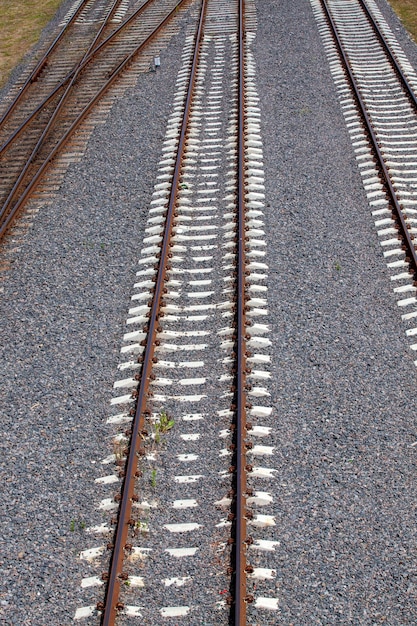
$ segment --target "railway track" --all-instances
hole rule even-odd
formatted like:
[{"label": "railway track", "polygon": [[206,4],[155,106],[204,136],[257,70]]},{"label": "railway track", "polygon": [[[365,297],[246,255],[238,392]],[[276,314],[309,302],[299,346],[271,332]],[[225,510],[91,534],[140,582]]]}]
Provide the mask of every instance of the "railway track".
[{"label": "railway track", "polygon": [[99,614],[100,624],[110,625],[136,615],[153,624],[169,616],[185,623],[223,623],[246,624],[276,610],[274,571],[267,562],[277,543],[273,536],[274,517],[267,511],[273,499],[264,487],[273,481],[272,446],[263,445],[271,430],[261,422],[272,411],[268,404],[269,327],[263,321],[267,311],[262,213],[264,189],[260,119],[250,44],[253,34],[252,9],[246,21],[245,3],[204,0],[196,33],[187,39],[172,114],[168,127],[150,212],[134,300],[127,323],[137,329],[125,334],[122,355],[131,359],[120,364],[120,371],[132,374],[114,383],[117,394],[111,405],[125,409],[108,420],[124,426],[114,439],[114,454],[103,462],[116,464],[114,473],[97,480],[101,484],[119,484],[111,498],[104,498],[98,507],[112,512],[111,522],[89,530],[108,539],[107,546],[89,547],[80,558],[103,570],[100,576],[87,576],[82,587],[104,586],[104,599],[76,610],[77,620]]},{"label": "railway track", "polygon": [[0,239],[5,234],[46,172],[50,165],[92,110],[140,53],[150,58],[152,41],[177,14],[184,1],[176,2],[167,0],[160,3],[149,0],[132,7],[123,21],[119,24],[122,15],[128,8],[128,3],[118,0],[96,3],[83,1],[34,69],[14,100],[9,104],[0,122],[0,155],[2,168],[0,202]]},{"label": "railway track", "polygon": [[[114,12],[111,4],[102,1],[94,5],[88,0],[83,0],[74,9],[61,26],[61,29],[36,64],[10,101],[0,119],[2,138],[14,127],[18,126],[20,120],[42,102],[42,97],[63,80],[70,70],[77,66],[84,55],[86,46],[94,46],[94,42],[111,19]],[[86,14],[90,17],[88,21],[90,27],[86,28],[84,18]],[[16,116],[16,107],[20,108]]]},{"label": "railway track", "polygon": [[[413,324],[416,315],[417,256],[415,239],[417,219],[417,103],[416,94],[417,76],[395,39],[373,0],[354,0],[347,2],[321,0],[312,4],[324,41],[363,181],[387,264],[399,306],[407,311],[401,316],[407,324],[406,336],[412,338],[417,332]],[[410,346],[413,351],[417,351],[417,344],[413,342]]]},{"label": "railway track", "polygon": [[[268,388],[261,383],[268,379],[268,326],[258,321],[266,313],[266,269],[262,225],[264,194],[259,112],[245,21],[245,7],[242,0],[232,15],[227,7],[230,32],[217,36],[210,2],[203,2],[187,83],[182,72],[178,82],[183,91],[168,129],[159,178],[152,203],[142,269],[128,323],[140,329],[126,334],[122,354],[133,354],[136,360],[121,363],[120,370],[135,370],[135,376],[117,381],[115,389],[134,388],[134,392],[114,398],[113,405],[136,405],[110,419],[130,426],[116,438],[118,452],[113,457],[122,469],[120,490],[101,504],[115,510],[114,501],[122,503],[112,521],[114,532],[106,526],[100,531],[113,534],[107,546],[108,569],[103,571],[104,601],[80,610],[79,615],[102,613],[101,624],[123,623],[123,616],[135,615],[153,623],[168,616],[195,625],[196,611],[209,623],[273,623],[278,604],[274,585],[273,552],[277,544],[273,529],[275,522],[268,509],[272,502],[274,469],[269,462],[257,466],[255,459],[273,459],[273,447],[266,445],[270,431],[261,420],[270,413]],[[396,157],[398,149],[415,143],[415,97],[410,86],[416,82],[411,68],[403,69],[396,54],[388,54],[389,44],[364,3],[323,1],[312,4],[322,31],[328,29],[327,45],[340,85],[343,101],[359,164],[384,248],[398,293],[412,292],[412,297],[399,301],[400,306],[415,304],[417,258],[414,244],[415,162]],[[227,44],[233,72],[226,89],[224,69],[216,75],[216,58],[223,58]],[[217,414],[214,428],[225,443],[218,451],[205,431],[207,416]],[[201,502],[200,481],[212,480],[210,492],[223,494],[214,502]],[[195,358],[207,350],[224,353],[218,375],[211,373],[220,365]],[[103,546],[86,550],[81,558],[93,560],[106,553]],[[203,466],[192,444],[207,437]],[[155,498],[156,473],[163,467],[163,496]],[[225,226],[217,226],[219,197],[226,203]],[[226,255],[219,254],[216,230],[224,229]],[[219,301],[215,275],[224,279],[226,301]],[[212,476],[219,473],[219,458],[229,462],[219,475],[230,484],[227,489]],[[178,473],[181,464],[196,463],[196,473]],[[166,450],[157,448],[161,432],[165,432]],[[229,170],[223,189],[217,171]],[[169,497],[174,483],[187,487],[176,490],[178,497]],[[386,88],[394,96],[395,106],[386,101]],[[227,127],[229,135],[226,143],[219,138]],[[228,117],[224,117],[225,103],[232,103]],[[155,592],[155,581],[163,583],[163,591]],[[195,425],[191,432],[182,428],[187,422]],[[226,598],[215,601],[220,587]],[[172,431],[179,426],[183,432],[176,438]],[[214,580],[207,579],[205,568],[211,570]],[[222,12],[216,5],[216,20]],[[417,316],[412,310],[406,320]],[[224,516],[216,519],[217,508]],[[270,491],[260,485],[265,481]]]},{"label": "railway track", "polygon": [[[74,618],[107,625],[128,623],[133,616],[143,623],[162,623],[169,617],[182,624],[274,624],[278,607],[273,554],[278,544],[273,513],[274,471],[270,435],[269,346],[266,251],[263,218],[265,195],[259,103],[251,45],[256,27],[251,1],[202,0],[196,33],[187,37],[149,214],[123,345],[109,427],[114,429],[111,454],[102,461],[103,474],[96,481],[105,522],[87,530],[92,540],[80,556],[86,571],[82,584],[86,601]],[[417,221],[417,136],[415,88],[417,77],[373,15],[374,3],[311,0],[326,47],[366,189],[401,307],[408,307],[404,321],[415,319],[417,259],[414,241]],[[8,135],[25,144],[28,179],[17,176],[4,205],[4,233],[28,196],[67,137],[79,126],[92,106],[155,33],[128,38],[117,48],[115,31],[107,36],[104,29],[119,22],[129,7],[125,1],[110,5],[98,31],[91,32],[90,46],[45,91],[35,108],[42,112],[46,101],[52,106],[32,144],[23,139],[20,117],[12,129],[10,114]],[[90,54],[114,45],[118,55],[102,62],[94,90],[89,77]],[[165,25],[180,4],[163,5],[157,26]],[[60,116],[66,119],[52,140],[49,123]],[[137,27],[131,13],[118,32]],[[13,154],[14,147],[3,142],[4,153]],[[82,24],[94,24],[85,11]],[[79,91],[82,70],[86,92]],[[40,65],[34,76],[40,78],[45,66]],[[406,331],[411,338],[417,331],[413,326]],[[32,112],[26,108],[21,115],[29,119]]]}]

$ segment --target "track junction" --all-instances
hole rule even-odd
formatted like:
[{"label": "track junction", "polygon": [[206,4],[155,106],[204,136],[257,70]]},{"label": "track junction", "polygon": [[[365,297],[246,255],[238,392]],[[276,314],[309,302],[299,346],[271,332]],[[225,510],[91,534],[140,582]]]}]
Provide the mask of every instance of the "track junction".
[{"label": "track junction", "polygon": [[[269,246],[265,224],[267,203],[260,101],[254,52],[257,20],[253,2],[215,0],[136,3],[83,1],[63,20],[61,33],[21,87],[16,100],[7,103],[0,125],[2,180],[2,235],[5,244],[16,236],[30,238],[30,228],[22,236],[18,222],[38,206],[56,164],[80,132],[85,145],[94,127],[94,109],[101,101],[122,96],[139,64],[153,71],[162,47],[188,17],[187,29],[172,104],[148,212],[122,348],[107,427],[112,432],[107,456],[99,463],[104,470],[94,483],[103,497],[95,503],[104,523],[87,527],[87,544],[78,557],[89,573],[80,582],[84,601],[76,609],[72,620],[105,625],[138,623],[231,624],[238,626],[280,623],[276,557],[280,541],[277,508],[276,437],[271,369],[273,346],[269,304]],[[311,6],[322,39],[394,289],[411,339],[417,332],[412,322],[417,315],[416,192],[416,75],[373,1],[311,0]]]}]

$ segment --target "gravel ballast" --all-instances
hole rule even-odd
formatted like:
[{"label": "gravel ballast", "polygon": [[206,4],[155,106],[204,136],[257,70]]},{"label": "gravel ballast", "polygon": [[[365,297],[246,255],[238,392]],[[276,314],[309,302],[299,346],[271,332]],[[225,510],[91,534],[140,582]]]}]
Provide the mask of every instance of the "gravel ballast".
[{"label": "gravel ballast", "polygon": [[1,473],[3,486],[1,508],[3,523],[1,558],[0,622],[10,625],[71,624],[81,597],[80,582],[86,571],[77,556],[93,540],[86,536],[85,527],[103,522],[103,514],[96,510],[99,492],[93,480],[103,473],[98,463],[111,452],[111,434],[105,422],[109,414],[109,405],[132,286],[134,282],[141,241],[172,98],[185,33],[184,28],[162,52],[159,71],[140,75],[136,86],[114,105],[105,125],[97,125],[81,163],[70,166],[56,201],[40,211],[5,277],[2,304],[2,334]]},{"label": "gravel ballast", "polygon": [[277,495],[276,513],[281,545],[275,558],[280,606],[278,624],[412,624],[415,620],[415,449],[416,429],[413,402],[415,391],[415,368],[391,285],[323,49],[309,4],[296,1],[290,5],[258,3],[259,28],[257,41],[258,81],[261,97],[269,219],[270,283],[271,319],[275,333],[273,364],[276,445]]},{"label": "gravel ballast", "polygon": [[[257,61],[265,171],[269,319],[272,341],[272,415],[263,422],[272,427],[273,467],[277,470],[274,491],[275,526],[270,536],[281,543],[265,558],[276,573],[277,612],[263,613],[262,625],[415,624],[416,607],[415,525],[417,432],[414,407],[416,374],[411,353],[324,51],[309,1],[297,0],[290,3],[257,1],[258,30],[253,49]],[[75,609],[83,604],[80,579],[88,574],[77,554],[94,543],[86,535],[86,527],[106,521],[96,507],[101,494],[94,481],[102,472],[98,463],[111,452],[111,433],[106,424],[113,384],[150,201],[184,41],[185,27],[161,53],[161,69],[144,75],[113,107],[106,123],[95,128],[82,161],[70,167],[55,201],[40,211],[5,276],[2,309],[2,344],[1,461],[3,538],[0,560],[0,622],[10,625],[72,624]],[[417,49],[383,1],[381,7],[415,68],[417,64]]]}]

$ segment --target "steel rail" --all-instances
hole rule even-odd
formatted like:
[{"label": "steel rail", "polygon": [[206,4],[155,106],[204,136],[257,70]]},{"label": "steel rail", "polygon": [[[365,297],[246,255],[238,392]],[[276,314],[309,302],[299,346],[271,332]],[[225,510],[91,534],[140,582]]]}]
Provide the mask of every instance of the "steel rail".
[{"label": "steel rail", "polygon": [[246,501],[247,493],[246,474],[248,470],[246,460],[247,415],[246,380],[246,247],[245,214],[245,82],[244,78],[245,44],[245,29],[244,0],[239,0],[238,31],[238,126],[237,149],[237,265],[236,320],[236,363],[235,386],[236,390],[235,443],[235,484],[234,529],[234,543],[232,549],[232,566],[233,571],[231,588],[232,594],[232,623],[236,626],[246,626],[247,589],[246,571],[247,533],[247,514]]},{"label": "steel rail", "polygon": [[375,19],[364,0],[358,0],[359,3],[379,40],[388,58],[399,78],[408,97],[417,112],[417,98],[413,89],[407,79],[395,56],[391,50],[386,40]]},{"label": "steel rail", "polygon": [[[29,115],[4,143],[0,148],[0,157],[10,147],[13,142],[26,128],[42,110],[73,77],[76,71],[80,71],[84,69],[111,41],[134,20],[151,4],[156,0],[146,0],[146,2],[127,18],[95,48],[91,45],[89,53],[84,55],[83,59],[77,64],[71,70],[62,80]],[[97,41],[97,35],[94,40]]]},{"label": "steel rail", "polygon": [[16,97],[6,110],[0,119],[0,127],[8,118],[16,106],[23,95],[31,84],[36,81],[40,73],[47,63],[49,57],[63,37],[67,32],[89,1],[90,0],[83,0],[82,2],[73,15],[58,34],[50,46],[44,54],[30,74]]},{"label": "steel rail", "polygon": [[320,0],[322,6],[332,31],[345,70],[348,77],[364,122],[366,130],[376,156],[381,175],[392,209],[396,222],[400,229],[406,252],[406,260],[413,272],[414,278],[417,281],[417,254],[412,236],[409,231],[399,202],[380,148],[376,134],[373,128],[372,122],[368,113],[361,95],[360,90],[346,54],[336,25],[328,5],[327,0]]},{"label": "steel rail", "polygon": [[[59,100],[41,135],[21,171],[2,207],[0,215],[3,216],[9,208],[29,168],[32,164],[36,156],[43,145],[58,116],[72,91],[72,88],[81,71],[81,67],[78,67],[73,76]],[[113,0],[110,8],[103,23],[97,32],[93,40],[84,55],[82,61],[90,54],[102,32],[111,18],[118,5],[121,0]]]},{"label": "steel rail", "polygon": [[135,414],[132,423],[128,457],[121,492],[121,499],[115,531],[113,552],[111,557],[103,607],[99,606],[102,611],[101,626],[114,626],[119,609],[123,608],[119,600],[120,590],[126,575],[123,570],[129,530],[132,526],[132,504],[134,496],[135,479],[138,468],[138,456],[141,445],[141,434],[144,428],[145,417],[148,413],[149,388],[155,355],[155,350],[161,309],[164,305],[163,297],[176,206],[184,151],[186,143],[188,121],[191,109],[206,12],[207,0],[202,0],[200,15],[195,38],[195,50],[185,102],[183,116],[166,216],[166,220],[151,308],[149,315],[148,330],[140,377]]},{"label": "steel rail", "polygon": [[7,214],[4,205],[0,213],[0,220],[3,220],[0,225],[0,240],[3,238],[18,212],[22,207],[24,203],[39,181],[44,174],[59,151],[65,144],[73,133],[91,111],[93,107],[132,61],[137,54],[147,45],[170,20],[177,13],[178,8],[188,0],[179,0],[172,10],[165,16],[148,36],[120,63],[106,82],[89,102],[67,130],[57,144],[47,156],[16,203]]}]

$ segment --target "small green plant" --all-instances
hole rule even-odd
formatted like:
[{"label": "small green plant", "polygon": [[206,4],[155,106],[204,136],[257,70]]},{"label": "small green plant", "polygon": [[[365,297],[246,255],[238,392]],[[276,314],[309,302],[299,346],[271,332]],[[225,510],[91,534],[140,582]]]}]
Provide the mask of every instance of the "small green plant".
[{"label": "small green plant", "polygon": [[182,183],[179,185],[180,189],[188,189],[188,185],[186,183]]},{"label": "small green plant", "polygon": [[155,489],[157,484],[156,475],[157,477],[157,471],[156,469],[152,469],[151,474],[151,485],[153,489]]},{"label": "small green plant", "polygon": [[337,261],[335,264],[335,268],[338,272],[339,271],[341,270],[341,266],[339,262]]},{"label": "small green plant", "polygon": [[161,435],[166,433],[174,427],[175,421],[172,419],[170,417],[165,410],[161,410],[158,420],[154,423],[155,435],[155,441],[158,446],[161,442]]},{"label": "small green plant", "polygon": [[174,420],[170,418],[166,411],[162,410],[160,414],[160,418],[159,422],[160,428],[161,433],[165,433],[169,431],[174,426],[175,422]]},{"label": "small green plant", "polygon": [[83,530],[86,528],[86,524],[85,521],[72,519],[70,523],[70,531],[73,532],[78,528],[79,530]]},{"label": "small green plant", "polygon": [[148,531],[148,525],[146,521],[141,521],[139,518],[136,522],[135,526],[135,530],[139,533],[144,533]]}]

